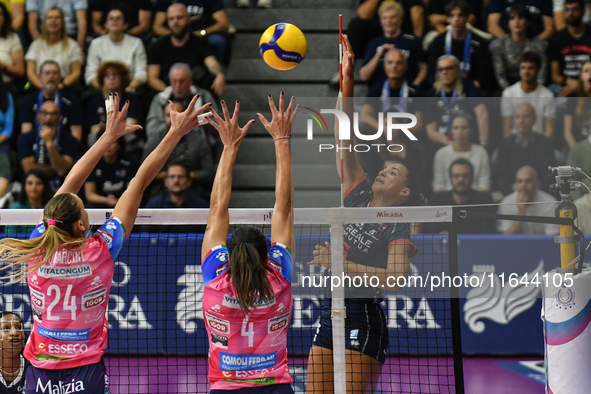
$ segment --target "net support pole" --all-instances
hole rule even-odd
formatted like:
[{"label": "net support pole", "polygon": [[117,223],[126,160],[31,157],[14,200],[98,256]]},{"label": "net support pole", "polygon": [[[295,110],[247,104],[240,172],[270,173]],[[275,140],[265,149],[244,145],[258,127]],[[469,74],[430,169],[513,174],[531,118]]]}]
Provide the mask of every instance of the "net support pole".
[{"label": "net support pole", "polygon": [[544,326],[545,366],[546,370],[546,393],[561,394],[588,394],[591,386],[591,375],[589,371],[591,360],[591,269],[586,268],[577,274],[559,269],[547,272],[543,278],[542,318]]},{"label": "net support pole", "polygon": [[[331,313],[332,321],[333,349],[334,381],[334,394],[346,394],[346,375],[345,342],[345,319],[346,315],[345,304],[345,293],[343,284],[341,282],[341,286],[332,288],[332,309]],[[344,270],[344,228],[342,223],[337,224],[331,224],[331,260],[332,276],[342,278]]]},{"label": "net support pole", "polygon": [[[455,394],[465,394],[463,363],[463,354],[461,338],[461,315],[460,298],[459,290],[456,286],[452,286],[450,290],[450,300],[452,323],[453,362],[454,376]],[[449,271],[449,276],[454,277],[459,276],[458,255],[458,247],[457,230],[458,226],[457,219],[458,208],[453,208],[454,212],[448,239]]]}]

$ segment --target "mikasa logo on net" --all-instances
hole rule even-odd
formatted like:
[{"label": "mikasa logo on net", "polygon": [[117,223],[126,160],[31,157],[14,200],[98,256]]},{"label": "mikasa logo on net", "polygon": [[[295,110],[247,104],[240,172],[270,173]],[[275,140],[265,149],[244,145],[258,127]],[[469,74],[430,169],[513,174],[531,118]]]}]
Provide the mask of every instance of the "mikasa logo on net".
[{"label": "mikasa logo on net", "polygon": [[[391,142],[393,130],[400,130],[412,141],[418,141],[409,129],[417,125],[417,117],[411,113],[401,112],[396,112],[378,113],[378,128],[375,134],[366,135],[361,133],[359,129],[359,113],[355,112],[353,122],[353,129],[355,137],[363,141],[378,141],[382,136],[384,129],[384,117],[386,120],[386,139]],[[335,115],[339,124],[339,140],[351,140],[351,125],[349,117],[342,111],[334,109],[322,109],[318,112],[306,107],[306,108],[314,113],[306,113],[313,118],[307,120],[307,139],[312,141],[314,124],[313,120],[320,126],[321,130],[328,129],[327,123],[320,113],[326,113]],[[359,144],[352,144],[348,147],[341,148],[351,152],[368,152],[372,150],[379,152],[385,150],[389,152],[394,153],[403,151],[404,147],[399,144],[369,143],[363,143]],[[328,144],[319,144],[319,152],[326,150],[341,150],[340,145]],[[409,123],[393,123],[401,120],[399,119],[410,119]]]}]

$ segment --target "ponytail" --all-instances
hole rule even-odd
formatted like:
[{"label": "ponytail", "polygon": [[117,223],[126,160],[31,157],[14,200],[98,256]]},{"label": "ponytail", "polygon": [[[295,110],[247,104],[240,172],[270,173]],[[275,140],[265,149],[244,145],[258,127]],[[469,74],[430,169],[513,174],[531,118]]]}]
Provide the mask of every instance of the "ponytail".
[{"label": "ponytail", "polygon": [[257,303],[263,302],[273,297],[273,292],[270,281],[267,276],[266,263],[267,265],[267,243],[264,234],[256,228],[249,227],[238,229],[232,236],[229,247],[230,259],[230,273],[233,286],[237,296],[240,307],[245,314],[248,314],[250,308],[256,307]]},{"label": "ponytail", "polygon": [[[87,239],[73,237],[73,226],[81,218],[79,200],[74,194],[65,193],[52,198],[47,204],[44,210],[44,221],[45,231],[41,236],[33,239],[23,240],[8,238],[0,240],[0,263],[10,263],[0,268],[0,270],[10,270],[10,274],[3,276],[2,279],[11,279],[10,284],[17,283],[25,279],[50,260],[58,249],[63,248],[70,250],[80,250],[85,247]],[[35,262],[34,264],[29,266],[29,262]]]}]

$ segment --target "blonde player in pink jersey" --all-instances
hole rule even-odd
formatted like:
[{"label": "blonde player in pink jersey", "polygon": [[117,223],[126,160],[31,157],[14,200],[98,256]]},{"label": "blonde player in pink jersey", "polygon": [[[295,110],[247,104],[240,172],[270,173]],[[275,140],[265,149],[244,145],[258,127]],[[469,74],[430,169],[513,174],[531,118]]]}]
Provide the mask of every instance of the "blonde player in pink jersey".
[{"label": "blonde player in pink jersey", "polygon": [[102,358],[107,345],[108,325],[106,313],[114,269],[114,261],[132,230],[143,193],[157,174],[180,139],[199,124],[198,115],[208,108],[208,103],[194,112],[194,107],[198,97],[193,98],[187,110],[180,114],[171,108],[171,128],[159,145],[144,161],[115,207],[112,216],[98,231],[96,235],[85,235],[90,227],[88,214],[81,199],[76,194],[107,149],[119,138],[141,127],[126,124],[124,119],[129,105],[128,101],[120,112],[117,94],[107,100],[107,129],[101,137],[72,168],[62,186],[44,208],[42,219],[33,232],[29,240],[5,239],[0,242],[0,255],[3,261],[12,262],[8,267],[14,272],[7,276],[15,282],[28,278],[34,326],[23,354],[33,365],[26,372],[25,393],[82,393],[102,394],[109,393],[108,380]]},{"label": "blonde player in pink jersey", "polygon": [[211,207],[202,246],[202,267],[205,286],[203,301],[204,318],[209,338],[209,378],[212,394],[238,393],[243,394],[282,394],[293,393],[287,358],[287,333],[292,313],[291,274],[293,259],[290,249],[292,245],[292,211],[291,158],[289,144],[291,130],[293,97],[284,113],[284,94],[281,93],[278,110],[269,94],[269,103],[273,117],[270,123],[259,113],[260,120],[273,138],[277,160],[276,181],[276,200],[271,223],[271,248],[268,247],[266,236],[259,230],[251,227],[241,228],[233,232],[228,249],[225,245],[228,239],[229,219],[228,207],[231,194],[233,168],[239,146],[254,120],[249,121],[243,129],[238,126],[239,101],[233,115],[231,119],[226,106],[222,101],[224,120],[214,111],[209,121],[218,131],[224,146],[211,193]]}]

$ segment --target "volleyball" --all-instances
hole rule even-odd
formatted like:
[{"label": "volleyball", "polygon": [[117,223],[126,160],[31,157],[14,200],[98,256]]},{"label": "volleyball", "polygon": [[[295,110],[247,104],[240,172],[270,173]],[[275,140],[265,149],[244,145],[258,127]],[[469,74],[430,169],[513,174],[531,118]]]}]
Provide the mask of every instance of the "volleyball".
[{"label": "volleyball", "polygon": [[260,53],[266,63],[271,67],[278,70],[288,70],[294,68],[302,61],[306,54],[307,50],[307,42],[303,33],[297,26],[287,23],[278,23],[269,27],[262,35],[259,44]]}]

